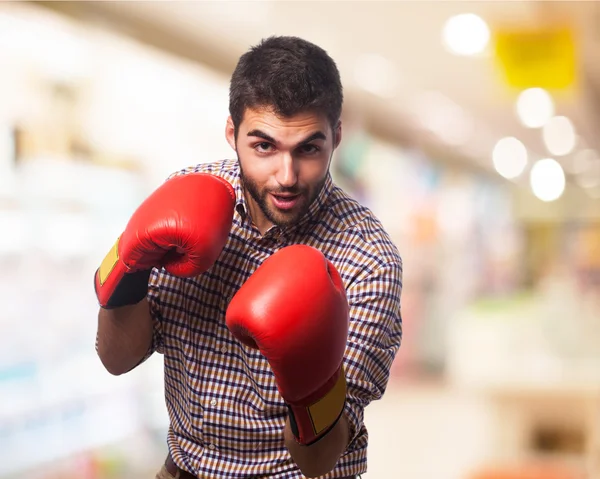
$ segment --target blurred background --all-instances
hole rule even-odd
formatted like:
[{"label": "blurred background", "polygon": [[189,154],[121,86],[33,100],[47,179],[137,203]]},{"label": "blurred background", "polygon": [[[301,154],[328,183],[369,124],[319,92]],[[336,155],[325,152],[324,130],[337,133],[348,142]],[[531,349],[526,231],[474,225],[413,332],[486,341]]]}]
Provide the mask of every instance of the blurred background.
[{"label": "blurred background", "polygon": [[405,261],[403,302],[404,338],[384,399],[367,407],[366,422],[370,435],[368,479],[549,479],[600,478],[600,4],[596,2],[495,1],[491,2],[230,1],[176,2],[40,2],[0,3],[0,401],[0,479],[152,479],[165,457],[167,419],[162,390],[162,358],[158,355],[130,374],[114,378],[104,370],[94,352],[97,306],[92,284],[93,273],[138,204],[172,172],[185,166],[234,157],[224,138],[229,77],[241,53],[270,34],[298,35],[325,48],[339,65],[345,87],[344,138],[332,165],[334,180],[376,213],[394,239]]}]

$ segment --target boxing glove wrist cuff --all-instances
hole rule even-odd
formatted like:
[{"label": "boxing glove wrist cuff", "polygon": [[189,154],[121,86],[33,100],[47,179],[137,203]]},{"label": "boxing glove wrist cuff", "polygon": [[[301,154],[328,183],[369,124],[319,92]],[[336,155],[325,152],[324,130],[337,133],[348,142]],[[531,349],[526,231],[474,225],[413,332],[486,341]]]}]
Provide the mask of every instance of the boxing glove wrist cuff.
[{"label": "boxing glove wrist cuff", "polygon": [[288,412],[292,432],[297,442],[303,445],[310,445],[316,442],[323,437],[332,429],[342,416],[346,400],[346,381],[343,369],[341,367],[332,379],[330,389],[316,401],[311,401],[308,405],[288,404]]},{"label": "boxing glove wrist cuff", "polygon": [[[131,273],[126,273],[118,283],[106,301],[99,303],[105,309],[112,309],[124,306],[137,304],[147,296],[149,279],[152,269],[148,270],[142,270]],[[96,285],[99,283],[96,281]]]},{"label": "boxing glove wrist cuff", "polygon": [[112,309],[124,306],[137,304],[147,296],[149,278],[153,268],[134,271],[129,271],[126,265],[119,259],[118,250],[119,238],[114,246],[104,259],[100,266],[97,270],[95,276],[95,290],[101,307],[108,309]]}]

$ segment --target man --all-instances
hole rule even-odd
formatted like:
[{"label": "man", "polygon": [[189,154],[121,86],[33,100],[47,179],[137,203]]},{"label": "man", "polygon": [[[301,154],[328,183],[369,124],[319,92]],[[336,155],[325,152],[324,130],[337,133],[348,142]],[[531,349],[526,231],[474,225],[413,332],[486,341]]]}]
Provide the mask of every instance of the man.
[{"label": "man", "polygon": [[113,374],[122,374],[137,366],[156,351],[164,355],[166,404],[170,420],[168,435],[169,456],[156,478],[291,478],[310,477],[353,478],[366,471],[367,431],[362,420],[365,406],[383,395],[402,332],[400,309],[402,260],[377,218],[333,184],[329,171],[332,155],[341,140],[342,87],[336,64],[320,47],[295,37],[269,37],[243,55],[230,79],[230,113],[225,134],[238,159],[199,165],[175,173],[140,206],[96,273],[95,284],[100,304],[97,349],[104,366]]}]

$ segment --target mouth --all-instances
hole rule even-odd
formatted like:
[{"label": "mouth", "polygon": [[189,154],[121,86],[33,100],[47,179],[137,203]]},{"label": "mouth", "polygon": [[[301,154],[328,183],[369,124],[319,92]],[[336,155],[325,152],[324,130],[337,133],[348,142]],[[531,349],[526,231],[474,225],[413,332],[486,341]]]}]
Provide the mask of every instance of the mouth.
[{"label": "mouth", "polygon": [[285,194],[276,194],[270,193],[271,199],[272,197],[273,202],[278,209],[285,210],[289,210],[293,208],[297,205],[301,198],[300,194],[293,195]]}]

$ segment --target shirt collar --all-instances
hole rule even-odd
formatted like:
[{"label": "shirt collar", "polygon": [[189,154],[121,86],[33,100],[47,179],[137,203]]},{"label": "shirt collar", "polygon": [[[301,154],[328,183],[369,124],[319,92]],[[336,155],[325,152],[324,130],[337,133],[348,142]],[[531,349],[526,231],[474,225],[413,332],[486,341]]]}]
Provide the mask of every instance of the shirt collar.
[{"label": "shirt collar", "polygon": [[236,163],[236,167],[235,174],[231,183],[234,189],[235,193],[236,202],[235,203],[235,209],[240,216],[245,220],[247,216],[247,207],[243,191],[239,167],[239,163]]}]

